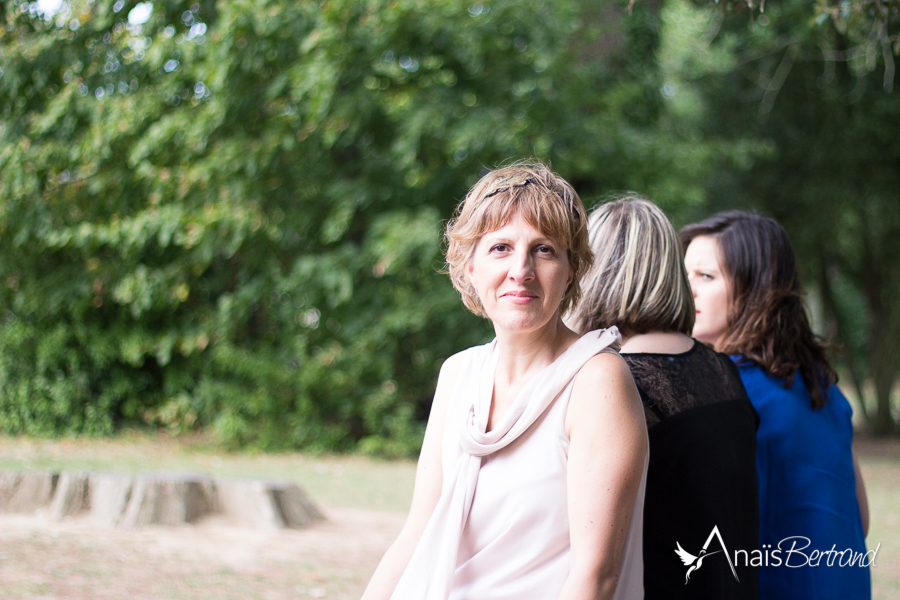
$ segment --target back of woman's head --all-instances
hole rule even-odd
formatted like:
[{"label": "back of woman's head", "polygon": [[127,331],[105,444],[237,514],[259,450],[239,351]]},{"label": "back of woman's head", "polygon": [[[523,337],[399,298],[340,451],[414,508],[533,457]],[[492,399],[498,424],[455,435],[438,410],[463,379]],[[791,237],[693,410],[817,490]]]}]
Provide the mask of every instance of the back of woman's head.
[{"label": "back of woman's head", "polygon": [[582,298],[567,319],[568,325],[581,332],[616,325],[626,336],[656,331],[674,331],[689,334],[694,326],[695,310],[678,237],[664,213],[652,202],[635,194],[629,194],[617,200],[603,204],[592,212],[588,221],[590,243],[595,255],[594,265],[584,278]]},{"label": "back of woman's head", "polygon": [[811,396],[813,409],[825,405],[827,385],[838,380],[823,345],[813,333],[803,305],[801,285],[791,244],[783,227],[774,219],[740,211],[722,212],[700,223],[687,226],[679,233],[684,250],[696,236],[709,236],[717,241],[719,263],[728,284],[728,305],[727,328],[715,346],[719,351],[752,359],[773,376],[786,379],[790,383],[798,370]]}]

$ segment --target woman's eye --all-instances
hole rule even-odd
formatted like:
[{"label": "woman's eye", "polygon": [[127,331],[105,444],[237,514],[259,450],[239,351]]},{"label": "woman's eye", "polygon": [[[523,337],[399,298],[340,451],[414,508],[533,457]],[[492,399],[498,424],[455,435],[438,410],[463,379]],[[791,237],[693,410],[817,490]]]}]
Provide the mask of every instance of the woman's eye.
[{"label": "woman's eye", "polygon": [[701,273],[701,278],[706,281],[710,281],[713,280],[713,276],[709,274],[703,273],[702,275]]},{"label": "woman's eye", "polygon": [[555,250],[551,247],[546,245],[542,245],[537,247],[537,252],[541,254],[551,255],[555,255]]},{"label": "woman's eye", "polygon": [[502,252],[508,249],[506,244],[495,244],[495,245],[491,247],[490,252]]}]

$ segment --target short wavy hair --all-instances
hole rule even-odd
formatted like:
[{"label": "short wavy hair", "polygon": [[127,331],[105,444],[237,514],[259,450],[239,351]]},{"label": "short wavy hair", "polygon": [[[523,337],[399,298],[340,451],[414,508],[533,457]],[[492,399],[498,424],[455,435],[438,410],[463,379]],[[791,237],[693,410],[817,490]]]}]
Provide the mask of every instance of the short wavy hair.
[{"label": "short wavy hair", "polygon": [[486,317],[476,292],[465,272],[472,258],[476,244],[483,235],[505,226],[517,215],[521,215],[526,222],[544,235],[560,241],[565,248],[568,260],[573,272],[573,278],[560,305],[560,314],[564,313],[581,298],[580,280],[592,263],[593,255],[588,239],[586,213],[581,200],[571,185],[540,161],[521,161],[487,172],[470,190],[456,210],[454,218],[448,222],[445,232],[446,256],[446,269],[465,306],[475,314]]},{"label": "short wavy hair", "polygon": [[680,239],[663,211],[649,200],[635,193],[627,193],[596,208],[589,217],[589,238],[595,257],[594,265],[584,280],[584,296],[565,320],[574,330],[581,332],[616,325],[626,336],[657,331],[691,334],[695,319],[693,296],[685,267]]}]

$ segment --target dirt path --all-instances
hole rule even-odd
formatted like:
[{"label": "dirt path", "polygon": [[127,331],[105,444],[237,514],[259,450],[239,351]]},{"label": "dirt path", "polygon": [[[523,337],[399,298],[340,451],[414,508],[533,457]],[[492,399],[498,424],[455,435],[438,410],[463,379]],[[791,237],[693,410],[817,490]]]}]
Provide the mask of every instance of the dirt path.
[{"label": "dirt path", "polygon": [[150,527],[130,530],[98,528],[85,518],[54,523],[39,516],[0,515],[0,597],[26,600],[87,599],[173,600],[178,599],[285,599],[320,598],[343,600],[358,598],[381,556],[397,534],[406,515],[355,509],[324,509],[329,520],[305,530],[264,531],[235,528],[210,519],[190,527]]},{"label": "dirt path", "polygon": [[[212,472],[220,476],[269,477],[307,483],[315,489],[329,521],[301,531],[264,531],[234,528],[214,519],[187,527],[152,527],[131,530],[99,528],[84,519],[53,523],[39,517],[0,514],[0,598],[22,600],[199,600],[306,599],[357,600],[383,552],[399,532],[406,513],[329,507],[329,499],[335,502],[395,495],[392,506],[406,504],[410,493],[414,466],[373,462],[355,457],[309,459],[300,455],[252,456],[185,453],[173,442],[69,440],[55,441],[0,438],[0,461],[8,468],[100,469],[124,471],[175,470]],[[896,481],[900,480],[900,439],[882,440],[858,436],[856,442],[868,488],[872,525],[867,541],[870,549],[881,543],[877,567],[872,569],[874,600],[900,599],[900,505],[897,500]],[[216,471],[218,462],[228,467]]]}]

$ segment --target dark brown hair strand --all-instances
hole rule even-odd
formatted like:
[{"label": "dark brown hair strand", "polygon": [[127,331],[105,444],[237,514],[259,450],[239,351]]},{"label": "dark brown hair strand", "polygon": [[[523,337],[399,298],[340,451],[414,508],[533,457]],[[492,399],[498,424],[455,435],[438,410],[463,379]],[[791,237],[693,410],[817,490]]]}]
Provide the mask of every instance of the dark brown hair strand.
[{"label": "dark brown hair strand", "polygon": [[773,219],[741,211],[722,212],[699,223],[686,226],[680,232],[682,246],[685,251],[692,240],[702,235],[716,239],[719,253],[719,262],[727,281],[729,298],[726,330],[716,345],[716,350],[755,361],[770,375],[786,380],[787,387],[791,385],[798,370],[810,395],[813,409],[821,408],[827,401],[827,387],[838,380],[822,341],[813,332],[803,305],[800,281],[793,252],[787,234],[779,223]]}]

